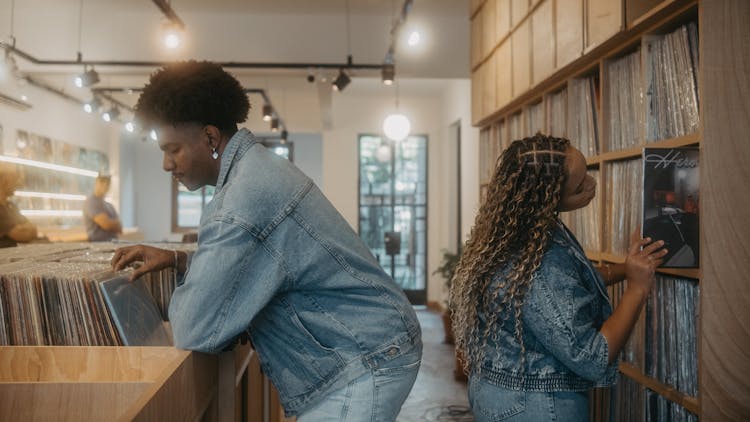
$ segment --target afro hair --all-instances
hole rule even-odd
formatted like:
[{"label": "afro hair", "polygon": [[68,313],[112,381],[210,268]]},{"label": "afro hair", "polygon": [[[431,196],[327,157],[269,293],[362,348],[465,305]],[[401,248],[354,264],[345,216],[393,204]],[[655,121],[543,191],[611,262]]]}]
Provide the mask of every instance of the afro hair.
[{"label": "afro hair", "polygon": [[191,61],[169,64],[153,73],[139,98],[135,110],[135,117],[139,125],[147,129],[160,124],[197,123],[214,125],[224,133],[233,133],[236,129],[236,125],[246,120],[250,106],[247,96],[243,88],[238,81],[218,64],[204,61]]}]

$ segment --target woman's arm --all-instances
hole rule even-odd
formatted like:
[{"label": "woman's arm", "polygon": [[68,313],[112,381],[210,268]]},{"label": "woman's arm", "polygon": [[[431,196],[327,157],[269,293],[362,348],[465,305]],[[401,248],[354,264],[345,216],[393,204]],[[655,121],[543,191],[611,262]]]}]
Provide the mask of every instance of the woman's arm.
[{"label": "woman's arm", "polygon": [[626,279],[626,268],[624,263],[605,263],[597,268],[607,286],[621,282]]},{"label": "woman's arm", "polygon": [[600,331],[607,341],[609,350],[609,363],[613,362],[626,342],[640,314],[643,305],[653,285],[655,269],[662,263],[662,258],[668,252],[663,247],[664,241],[653,241],[649,238],[639,239],[638,230],[631,237],[631,244],[625,265],[625,277],[628,281],[626,289],[613,313],[603,324]]}]

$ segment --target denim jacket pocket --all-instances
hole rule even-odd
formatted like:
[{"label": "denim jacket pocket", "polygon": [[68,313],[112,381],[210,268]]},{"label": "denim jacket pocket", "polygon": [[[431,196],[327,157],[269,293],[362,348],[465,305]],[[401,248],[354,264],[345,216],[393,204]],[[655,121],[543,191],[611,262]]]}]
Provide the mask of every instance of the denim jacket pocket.
[{"label": "denim jacket pocket", "polygon": [[[251,328],[251,338],[261,359],[264,371],[274,383],[284,397],[292,398],[301,396],[329,382],[346,364],[341,355],[335,350],[320,343],[316,337],[311,334],[291,307],[276,301],[266,307],[263,313],[256,317]],[[284,365],[269,365],[270,361],[283,361]],[[278,321],[288,321],[289,326],[282,328]],[[276,355],[280,350],[284,351],[282,356]]]},{"label": "denim jacket pocket", "polygon": [[421,360],[422,352],[422,346],[421,335],[407,332],[400,335],[382,347],[375,351],[365,355],[363,358],[365,365],[374,370],[401,366],[410,364]]}]

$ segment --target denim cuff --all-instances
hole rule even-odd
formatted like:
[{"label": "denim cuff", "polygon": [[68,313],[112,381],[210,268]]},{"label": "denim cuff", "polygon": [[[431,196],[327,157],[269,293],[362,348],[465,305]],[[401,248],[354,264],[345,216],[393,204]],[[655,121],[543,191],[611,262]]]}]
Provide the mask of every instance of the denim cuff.
[{"label": "denim cuff", "polygon": [[189,270],[190,265],[193,257],[194,251],[183,251],[186,255],[185,272],[176,272],[176,284],[177,286],[181,286],[184,282],[185,278],[185,276]]},{"label": "denim cuff", "polygon": [[609,357],[609,346],[606,338],[601,332],[597,332],[594,347],[592,347],[592,354],[591,359],[596,369],[596,373],[604,374],[607,368]]},{"label": "denim cuff", "polygon": [[606,338],[601,332],[597,332],[597,340],[598,344],[594,347],[594,355],[592,361],[597,369],[597,373],[604,374],[595,381],[595,387],[604,387],[611,386],[616,380],[618,369],[619,355],[610,366],[608,363],[609,359],[609,345]]}]

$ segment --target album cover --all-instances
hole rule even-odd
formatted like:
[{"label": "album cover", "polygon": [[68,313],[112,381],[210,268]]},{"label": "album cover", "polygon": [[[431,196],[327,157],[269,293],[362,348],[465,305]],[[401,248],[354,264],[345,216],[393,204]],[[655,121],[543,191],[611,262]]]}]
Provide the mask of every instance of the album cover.
[{"label": "album cover", "polygon": [[681,147],[677,148],[645,148],[643,155],[643,210],[642,233],[644,237],[650,237],[654,240],[663,240],[668,252],[661,267],[686,268],[697,268],[699,264],[699,205],[700,201],[699,188],[699,149],[695,147]]},{"label": "album cover", "polygon": [[141,279],[131,282],[124,276],[118,276],[101,282],[100,286],[112,318],[121,337],[124,346],[172,346],[172,340],[165,327],[157,305]]}]

